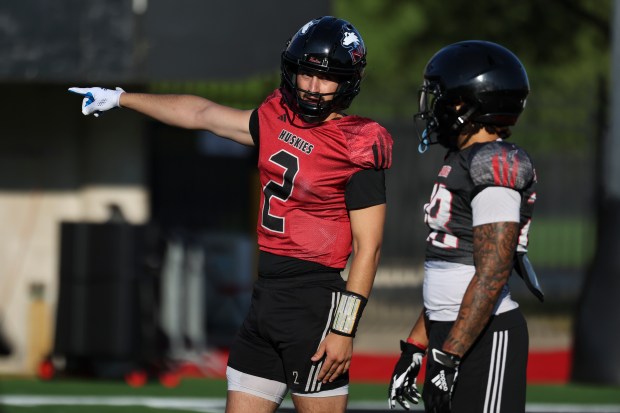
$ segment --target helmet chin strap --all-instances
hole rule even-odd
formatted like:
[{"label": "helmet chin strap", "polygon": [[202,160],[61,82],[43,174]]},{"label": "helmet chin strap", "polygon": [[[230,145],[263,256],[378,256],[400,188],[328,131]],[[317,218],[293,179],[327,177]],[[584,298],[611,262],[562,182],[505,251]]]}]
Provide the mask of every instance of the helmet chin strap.
[{"label": "helmet chin strap", "polygon": [[478,105],[472,105],[461,115],[457,116],[455,123],[452,125],[452,129],[456,130],[460,130],[466,122],[468,122],[471,115],[478,109]]},{"label": "helmet chin strap", "polygon": [[468,122],[472,114],[478,109],[478,105],[472,105],[463,114],[458,116],[455,122],[452,126],[453,131],[458,131],[456,146],[458,150],[458,148],[464,145],[470,140],[473,135],[469,134],[463,142],[458,146],[458,136],[460,136],[464,125]]},{"label": "helmet chin strap", "polygon": [[322,123],[327,117],[329,115],[322,116],[318,116],[302,114],[298,114],[298,117],[307,123],[314,124]]}]

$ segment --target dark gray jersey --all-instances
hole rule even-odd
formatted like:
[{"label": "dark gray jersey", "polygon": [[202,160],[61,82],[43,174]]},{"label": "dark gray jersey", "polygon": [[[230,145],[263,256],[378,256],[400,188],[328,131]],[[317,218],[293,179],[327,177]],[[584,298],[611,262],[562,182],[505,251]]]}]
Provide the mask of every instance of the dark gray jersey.
[{"label": "dark gray jersey", "polygon": [[499,140],[492,142],[475,144],[461,151],[449,151],[437,177],[429,203],[425,205],[425,220],[430,230],[427,240],[426,259],[473,265],[472,212],[471,202],[478,193],[488,187],[503,187],[515,190],[521,194],[519,251],[526,251],[533,206],[536,196],[534,190],[536,179],[535,169],[529,156],[525,151],[514,144]]}]

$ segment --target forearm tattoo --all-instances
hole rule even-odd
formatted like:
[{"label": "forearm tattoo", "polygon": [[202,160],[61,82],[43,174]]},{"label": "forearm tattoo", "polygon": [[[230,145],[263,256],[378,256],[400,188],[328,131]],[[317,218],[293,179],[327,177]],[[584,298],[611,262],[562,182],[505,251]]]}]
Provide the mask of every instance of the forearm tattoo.
[{"label": "forearm tattoo", "polygon": [[486,325],[493,309],[512,271],[514,255],[518,240],[519,224],[515,222],[501,222],[477,226],[473,228],[474,262],[476,270],[474,276],[465,293],[457,319],[443,346],[444,350],[462,357],[472,345]]}]

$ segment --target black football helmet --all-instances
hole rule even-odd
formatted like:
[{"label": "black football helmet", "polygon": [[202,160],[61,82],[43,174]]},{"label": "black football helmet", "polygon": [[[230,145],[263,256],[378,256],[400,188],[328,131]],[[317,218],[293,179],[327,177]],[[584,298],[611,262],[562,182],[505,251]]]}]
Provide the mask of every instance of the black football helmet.
[{"label": "black football helmet", "polygon": [[[524,108],[530,88],[526,70],[520,61],[511,51],[500,45],[492,42],[472,40],[459,42],[442,48],[428,62],[424,71],[424,82],[420,91],[419,112],[413,116],[416,120],[416,128],[420,141],[420,152],[425,151],[430,144],[439,143],[449,148],[456,146],[456,139],[466,123],[471,122],[502,127],[514,125]],[[417,127],[419,119],[425,123],[421,134]]]},{"label": "black football helmet", "polygon": [[[366,49],[361,36],[352,24],[344,20],[329,16],[324,16],[306,23],[288,42],[281,56],[281,91],[289,107],[306,121],[313,122],[321,121],[330,114],[348,108],[354,97],[360,92],[360,85],[366,63]],[[327,94],[304,92],[318,97],[311,102],[300,98],[296,81],[296,76],[299,70],[303,70],[333,77],[339,84],[337,91],[331,94]],[[327,95],[333,95],[332,99],[326,100]]]}]

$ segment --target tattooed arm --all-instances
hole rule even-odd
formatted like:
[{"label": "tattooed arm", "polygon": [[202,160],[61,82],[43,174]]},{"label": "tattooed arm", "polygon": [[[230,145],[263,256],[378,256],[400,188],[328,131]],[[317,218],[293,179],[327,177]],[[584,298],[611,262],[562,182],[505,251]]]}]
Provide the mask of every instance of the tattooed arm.
[{"label": "tattooed arm", "polygon": [[518,240],[519,224],[515,222],[496,222],[473,227],[474,262],[476,270],[463,298],[457,319],[444,344],[442,350],[461,357],[467,352],[486,325],[504,286],[507,282],[512,271],[514,255]]}]

